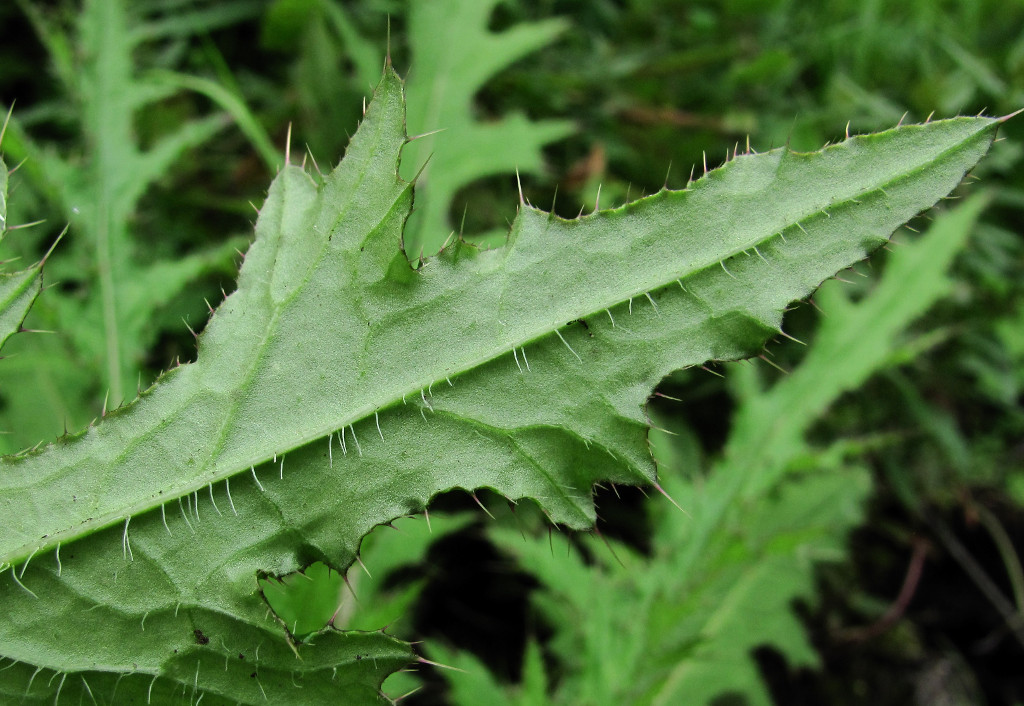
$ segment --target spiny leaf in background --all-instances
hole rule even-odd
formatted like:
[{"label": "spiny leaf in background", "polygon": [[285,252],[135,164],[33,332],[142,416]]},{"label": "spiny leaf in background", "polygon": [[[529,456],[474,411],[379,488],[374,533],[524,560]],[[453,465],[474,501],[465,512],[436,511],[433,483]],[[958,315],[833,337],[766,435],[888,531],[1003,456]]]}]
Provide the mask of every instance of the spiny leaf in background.
[{"label": "spiny leaf in background", "polygon": [[[19,331],[27,313],[42,288],[41,264],[23,271],[12,273],[0,272],[0,349],[13,334]],[[7,217],[8,172],[5,163],[0,158],[0,241],[8,230]],[[0,131],[0,146],[2,146],[3,131]],[[8,125],[5,120],[4,129]]]},{"label": "spiny leaf in background", "polygon": [[[63,14],[20,0],[19,5],[47,51],[62,94],[49,105],[37,105],[14,116],[5,148],[12,159],[25,160],[20,187],[37,192],[45,202],[44,215],[58,230],[68,223],[70,236],[48,264],[52,278],[61,284],[33,314],[36,328],[60,331],[61,337],[25,337],[17,342],[19,355],[0,371],[5,405],[0,425],[15,432],[0,439],[0,450],[11,452],[60,433],[62,428],[81,428],[98,413],[105,396],[111,408],[134,397],[142,375],[144,357],[158,337],[157,314],[179,301],[181,292],[203,274],[232,267],[237,247],[244,247],[244,239],[160,259],[153,255],[171,247],[138,223],[137,205],[142,197],[167,175],[185,152],[211,140],[231,124],[228,116],[220,112],[172,126],[150,126],[157,136],[139,136],[140,114],[184,88],[202,90],[209,85],[194,76],[189,83],[173,71],[152,72],[168,65],[168,56],[157,53],[189,33],[209,31],[254,14],[259,8],[251,2],[233,2],[205,8],[182,8],[169,15],[160,3],[117,0],[86,0],[68,27]],[[75,125],[78,144],[71,155],[61,143],[40,144],[29,138],[20,117],[40,130],[51,121]],[[254,124],[237,102],[227,110],[244,126]],[[272,171],[280,163],[271,150],[262,150]],[[18,247],[20,254],[31,251],[27,244]],[[143,65],[151,72],[140,76]]]},{"label": "spiny leaf in background", "polygon": [[[431,642],[423,648],[429,658],[467,671],[442,670],[443,677],[453,685],[454,702],[463,706],[475,703],[604,705],[619,704],[712,704],[715,698],[743,695],[753,704],[771,703],[749,651],[769,641],[803,664],[813,661],[813,653],[790,606],[794,599],[814,595],[814,562],[841,557],[846,533],[861,520],[861,504],[870,489],[869,476],[861,469],[828,468],[817,474],[783,482],[774,495],[729,515],[695,564],[681,561],[685,544],[692,536],[692,521],[670,506],[654,515],[654,554],[648,558],[610,539],[607,546],[594,537],[581,537],[582,551],[563,538],[532,537],[526,540],[515,530],[498,526],[488,534],[543,584],[532,598],[543,620],[556,630],[547,645],[559,671],[546,675],[543,661],[525,658],[523,684],[546,683],[557,686],[546,700],[507,690],[502,700],[489,700],[503,689],[481,677],[479,666]],[[673,475],[663,478],[666,489],[690,508],[703,494]],[[708,485],[726,482],[712,475]]]},{"label": "spiny leaf in background", "polygon": [[[36,264],[24,270],[10,273],[3,271],[4,263],[0,261],[0,351],[12,335],[20,331],[23,323],[29,311],[42,289],[42,270],[46,256]],[[8,220],[8,197],[9,175],[5,162],[0,157],[0,243],[12,227]],[[10,110],[0,128],[0,156],[11,115]],[[47,255],[53,252],[51,248]]]},{"label": "spiny leaf in background", "polygon": [[[574,128],[570,122],[553,120],[533,121],[518,112],[487,123],[476,118],[475,96],[488,80],[515,61],[551,43],[569,27],[565,21],[557,19],[519,24],[495,35],[486,28],[498,0],[457,0],[450,2],[411,0],[409,4],[409,41],[413,57],[408,82],[408,129],[411,135],[440,131],[411,143],[403,152],[402,176],[410,181],[423,169],[417,180],[417,205],[403,235],[405,252],[413,262],[422,255],[431,256],[442,248],[452,233],[461,231],[460,223],[453,223],[448,215],[453,206],[461,212],[463,205],[455,202],[456,193],[462,188],[481,178],[514,173],[537,174],[543,166],[541,147],[570,135]],[[505,236],[506,230],[499,227],[497,236]]]},{"label": "spiny leaf in background", "polygon": [[[808,429],[840,395],[892,365],[912,322],[950,291],[949,269],[955,255],[961,251],[988,199],[978,196],[940,217],[922,238],[891,253],[882,278],[868,296],[855,304],[848,300],[839,282],[827,282],[815,296],[824,313],[810,349],[794,372],[762,392],[755,367],[738,365],[728,371],[738,406],[723,456],[705,475],[688,467],[689,482],[682,477],[693,432],[674,438],[653,432],[664,488],[693,513],[689,518],[661,504],[652,508],[652,557],[645,558],[618,544],[614,556],[593,537],[582,541],[590,563],[574,552],[550,548],[548,537],[523,538],[520,533],[501,526],[488,532],[505,552],[514,555],[545,587],[533,600],[555,632],[548,646],[561,672],[548,679],[532,644],[524,661],[523,687],[510,690],[498,684],[472,656],[429,643],[426,650],[430,658],[467,671],[443,671],[456,704],[710,704],[733,695],[754,706],[773,703],[751,653],[755,648],[771,645],[794,667],[816,667],[816,654],[792,610],[793,602],[813,600],[815,564],[845,558],[845,535],[861,522],[871,479],[855,458],[872,446],[871,441],[836,441],[830,449],[815,449],[805,441]],[[555,693],[536,692],[536,683],[558,684]],[[363,560],[374,561],[372,548]]]},{"label": "spiny leaf in background", "polygon": [[369,528],[423,508],[432,496],[450,488],[490,487],[508,498],[534,498],[553,522],[587,528],[595,519],[591,488],[594,482],[651,483],[656,479],[647,444],[646,397],[666,373],[684,366],[751,355],[778,333],[784,307],[879,245],[901,224],[949,192],[987,151],[1000,120],[967,117],[858,137],[809,155],[783,150],[740,156],[679,192],[666,191],[620,208],[567,222],[522,204],[506,249],[478,252],[462,243],[415,271],[398,247],[413,188],[397,176],[399,151],[406,144],[402,83],[389,68],[342,163],[320,186],[300,168],[288,166],[274,180],[234,292],[218,309],[201,338],[198,361],[169,371],[138,402],[114,412],[100,425],[38,451],[0,460],[0,558],[9,581],[0,582],[0,643],[10,664],[0,673],[0,691],[52,701],[66,676],[137,698],[184,688],[215,702],[321,703],[327,698],[373,701],[384,676],[411,660],[410,648],[385,635],[326,630],[300,646],[270,614],[258,594],[257,576],[289,574],[318,560],[345,571]]}]

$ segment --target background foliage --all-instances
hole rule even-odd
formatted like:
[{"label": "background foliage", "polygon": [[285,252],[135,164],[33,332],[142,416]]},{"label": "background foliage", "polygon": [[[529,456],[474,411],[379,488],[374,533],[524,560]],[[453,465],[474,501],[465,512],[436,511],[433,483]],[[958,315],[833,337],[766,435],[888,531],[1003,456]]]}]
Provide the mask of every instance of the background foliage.
[{"label": "background foliage", "polygon": [[[0,102],[17,105],[3,145],[8,163],[25,162],[11,178],[10,224],[47,220],[2,241],[3,257],[35,261],[67,223],[71,232],[47,265],[51,287],[34,308],[26,327],[58,332],[12,337],[0,375],[0,450],[11,452],[85,425],[195,349],[181,319],[197,332],[231,280],[265,184],[279,163],[287,129],[322,164],[337,160],[380,70],[389,19],[394,63],[409,74],[409,133],[445,128],[406,158],[405,170],[427,165],[417,219],[484,239],[496,237],[514,211],[517,166],[528,198],[568,216],[686,181],[690,165],[718,164],[735,143],[813,149],[850,133],[960,113],[1005,114],[1024,106],[1024,7],[992,2],[835,2],[826,8],[776,0],[682,3],[665,0],[430,2],[303,0],[20,2],[0,4]],[[885,252],[817,295],[816,304],[791,310],[785,329],[804,342],[774,345],[768,361],[678,373],[665,381],[651,411],[675,436],[654,438],[667,489],[694,518],[628,488],[599,490],[602,537],[547,538],[544,521],[523,507],[512,515],[483,495],[493,522],[467,497],[442,498],[430,533],[409,519],[401,543],[380,529],[365,541],[362,570],[347,577],[360,602],[342,601],[346,624],[428,640],[425,655],[468,672],[423,672],[388,683],[395,695],[427,680],[410,702],[667,703],[689,683],[705,684],[707,703],[907,703],[1024,703],[1024,577],[1017,551],[1024,533],[1024,256],[1020,121],[1012,121],[976,175],[989,199],[965,203],[940,221],[911,224],[955,248],[942,257],[911,231],[898,237],[907,266]],[[336,576],[319,595],[342,591]]]}]

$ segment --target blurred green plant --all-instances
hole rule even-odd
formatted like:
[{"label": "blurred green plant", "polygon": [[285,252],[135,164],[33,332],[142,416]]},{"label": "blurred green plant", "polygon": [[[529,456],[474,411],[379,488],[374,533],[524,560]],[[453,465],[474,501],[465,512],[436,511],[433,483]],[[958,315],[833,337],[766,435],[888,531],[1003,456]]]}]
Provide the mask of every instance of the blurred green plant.
[{"label": "blurred green plant", "polygon": [[[19,272],[0,272],[0,348],[4,345],[12,335],[21,331],[24,320],[42,289],[42,267],[45,262],[41,261],[35,265]],[[6,166],[0,158],[0,243],[8,233],[7,220],[8,172]],[[0,130],[0,148],[4,137],[10,116],[8,116]]]},{"label": "blurred green plant", "polygon": [[[130,400],[143,385],[144,359],[160,334],[158,313],[171,308],[177,315],[195,308],[174,306],[185,290],[206,273],[232,269],[236,252],[248,239],[237,237],[182,253],[157,230],[138,227],[137,207],[141,199],[169,174],[183,154],[215,138],[234,118],[255,140],[271,170],[280,162],[263,131],[238,98],[213,83],[172,71],[176,44],[191,34],[234,23],[257,12],[260,4],[244,0],[192,8],[154,0],[127,4],[119,0],[87,0],[76,15],[69,8],[52,12],[26,0],[17,3],[46,49],[59,89],[49,100],[18,111],[8,127],[4,147],[9,159],[23,161],[21,186],[34,192],[37,213],[58,227],[67,222],[70,235],[48,265],[50,276],[61,283],[35,312],[33,327],[61,332],[61,337],[25,336],[11,347],[15,357],[0,372],[5,403],[0,426],[12,434],[0,438],[0,447],[9,453],[70,428],[77,430],[97,414],[99,401],[106,410]],[[182,87],[202,91],[228,111],[175,120],[171,110],[153,112],[154,106],[167,105]],[[41,133],[53,124],[64,139],[41,144],[29,137],[26,125]],[[25,238],[14,252],[24,255],[34,249],[34,239]],[[40,230],[36,237],[54,237],[53,229]]]}]

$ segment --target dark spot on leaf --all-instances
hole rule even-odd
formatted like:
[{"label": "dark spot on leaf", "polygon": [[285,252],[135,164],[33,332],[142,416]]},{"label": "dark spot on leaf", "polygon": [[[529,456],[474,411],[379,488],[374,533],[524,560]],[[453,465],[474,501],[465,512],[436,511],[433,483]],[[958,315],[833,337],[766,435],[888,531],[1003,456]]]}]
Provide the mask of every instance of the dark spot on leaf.
[{"label": "dark spot on leaf", "polygon": [[239,653],[238,657],[240,660],[244,660],[245,659],[245,655],[241,653]]},{"label": "dark spot on leaf", "polygon": [[250,678],[256,678],[257,674],[258,673],[254,671],[254,672],[250,674]]},{"label": "dark spot on leaf", "polygon": [[195,640],[198,645],[205,645],[210,642],[209,638],[199,629],[194,629]]}]

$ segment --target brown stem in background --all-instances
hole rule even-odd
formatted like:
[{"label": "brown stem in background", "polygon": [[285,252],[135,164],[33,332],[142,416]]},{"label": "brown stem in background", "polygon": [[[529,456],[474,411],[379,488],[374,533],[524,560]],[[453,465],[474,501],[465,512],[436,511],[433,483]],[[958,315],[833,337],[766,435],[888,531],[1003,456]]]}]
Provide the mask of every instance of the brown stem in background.
[{"label": "brown stem in background", "polygon": [[660,107],[640,105],[635,105],[617,110],[617,117],[627,122],[642,126],[658,126],[665,125],[682,128],[699,128],[722,132],[729,132],[719,117],[702,115],[669,107]]},{"label": "brown stem in background", "polygon": [[913,550],[900,592],[895,600],[878,620],[866,627],[843,629],[837,636],[839,640],[850,642],[861,642],[874,638],[890,629],[905,613],[915,593],[923,572],[924,562],[930,546],[927,540],[921,537],[915,536],[912,541],[913,545]]}]

